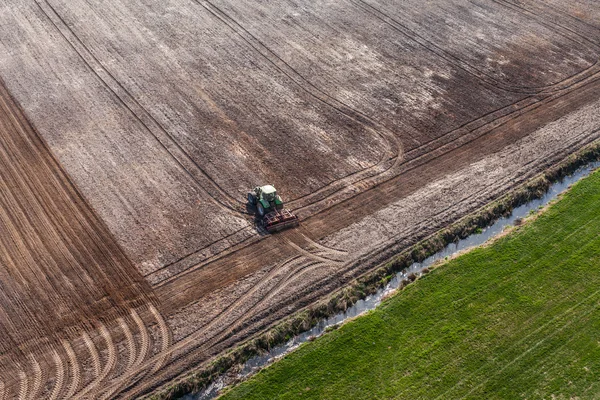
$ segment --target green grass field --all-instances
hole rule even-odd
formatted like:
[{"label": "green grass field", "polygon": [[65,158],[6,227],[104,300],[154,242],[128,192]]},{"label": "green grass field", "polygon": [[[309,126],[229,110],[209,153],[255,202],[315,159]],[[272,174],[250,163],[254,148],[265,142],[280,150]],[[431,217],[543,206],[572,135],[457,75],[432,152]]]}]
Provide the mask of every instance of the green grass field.
[{"label": "green grass field", "polygon": [[600,171],[580,182],[538,218],[485,248],[478,248],[443,265],[382,304],[379,308],[304,346],[230,391],[223,399],[460,399],[595,399],[600,397]]}]

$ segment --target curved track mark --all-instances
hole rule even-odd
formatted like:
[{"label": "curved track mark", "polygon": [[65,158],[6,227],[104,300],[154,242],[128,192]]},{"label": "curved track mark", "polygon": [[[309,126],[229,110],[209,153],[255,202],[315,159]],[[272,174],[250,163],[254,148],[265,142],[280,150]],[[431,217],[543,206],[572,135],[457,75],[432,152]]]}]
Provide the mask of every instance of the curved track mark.
[{"label": "curved track mark", "polygon": [[65,365],[62,359],[55,349],[53,352],[53,357],[55,368],[56,373],[55,374],[55,380],[54,385],[49,395],[49,400],[58,400],[61,392],[63,388],[65,380],[65,375],[67,372]]},{"label": "curved track mark", "polygon": [[320,249],[325,252],[338,254],[339,255],[344,255],[348,254],[348,251],[334,248],[325,246],[307,237],[306,235],[302,234],[303,237],[313,246]]},{"label": "curved track mark", "polygon": [[134,365],[140,365],[144,360],[150,349],[150,341],[148,333],[145,325],[138,313],[132,309],[131,311],[131,315],[136,324],[137,327],[140,334],[140,349],[137,357],[135,361]]},{"label": "curved track mark", "polygon": [[[578,44],[583,45],[582,43],[568,36],[573,35],[586,42],[588,46],[595,47],[597,50],[600,49],[600,44],[577,32],[570,28],[551,20],[549,21],[544,17],[529,9],[511,1],[505,0],[491,0],[492,2],[511,9],[538,21],[542,25],[570,40]],[[543,10],[538,11],[543,13]]]},{"label": "curved track mark", "polygon": [[[161,351],[158,353],[163,353],[168,349],[172,342],[172,335],[171,331],[160,313],[153,304],[150,307],[150,311],[154,317],[158,324],[160,330],[161,336]],[[166,361],[167,355],[153,368],[152,373],[158,370],[163,364]]]},{"label": "curved track mark", "polygon": [[[282,279],[277,284],[277,285],[262,298],[248,309],[245,313],[235,320],[228,326],[219,332],[195,349],[195,351],[204,350],[208,350],[213,347],[225,338],[231,334],[249,318],[252,312],[258,309],[268,301],[276,296],[289,284],[301,276],[315,269],[330,268],[337,268],[338,265],[331,263],[327,263],[320,261],[310,261],[307,263],[303,263],[291,271]],[[139,390],[128,394],[128,396],[136,396],[139,392]],[[184,357],[183,355],[178,358]]]},{"label": "curved track mark", "polygon": [[[130,371],[107,387],[104,398],[108,398],[123,388],[133,379],[140,379],[139,372],[152,367],[161,359],[183,348],[190,342],[209,331],[215,326],[222,325],[223,320],[233,311],[239,308],[245,302],[270,283],[271,279],[285,266],[302,260],[302,256],[294,256],[282,262],[270,270],[264,278],[255,286],[221,312],[201,328],[188,337],[178,342],[166,351],[157,354],[147,360],[134,371]],[[277,287],[278,283],[275,283],[272,288],[268,291],[265,297]],[[258,300],[249,308],[251,310],[262,300]],[[247,315],[248,311],[239,316],[234,322]],[[221,330],[211,337],[210,341],[220,334]],[[287,273],[289,274],[278,282],[288,279],[291,273]]]},{"label": "curved track mark", "polygon": [[[307,79],[232,17],[208,0],[193,0],[227,26],[262,57],[309,95],[324,104],[336,110],[364,127],[382,139],[386,145],[387,149],[378,163],[340,179],[333,181],[310,194],[288,201],[291,208],[295,208],[300,201],[309,202],[316,197],[320,196],[324,192],[340,186],[346,186],[361,180],[365,179],[365,175],[381,174],[396,166],[401,162],[404,151],[402,144],[395,133],[372,119],[367,115],[320,89]],[[390,160],[396,160],[391,166],[384,166]]]},{"label": "curved track mark", "polygon": [[123,317],[116,319],[126,339],[126,346],[128,354],[127,357],[127,361],[125,367],[125,371],[126,371],[133,367],[135,364],[137,352],[134,340],[133,335],[127,323]]},{"label": "curved track mark", "polygon": [[91,338],[87,332],[84,332],[82,336],[91,358],[94,371],[94,377],[100,376],[101,371],[101,362],[99,354],[97,349]]},{"label": "curved track mark", "polygon": [[[138,374],[136,377],[137,380],[141,379],[150,374],[150,375],[156,373],[165,363],[169,359],[170,355],[168,351],[170,345],[172,341],[172,335],[170,330],[159,311],[152,304],[149,309],[158,324],[161,335],[161,348],[157,354],[157,355],[161,355],[157,360],[155,364],[151,369],[145,368],[143,374]],[[99,398],[104,399],[110,399],[113,395],[124,387],[128,382],[124,380],[121,384],[104,392]]]},{"label": "curved track mark", "polygon": [[78,361],[75,353],[70,343],[66,340],[62,342],[62,343],[65,350],[68,356],[69,362],[71,366],[72,370],[71,382],[66,394],[64,398],[72,398],[78,389],[80,385],[81,381],[81,376],[80,365]]},{"label": "curved track mark", "polygon": [[330,262],[340,263],[341,261],[336,260],[332,260],[332,259],[320,256],[310,252],[302,247],[291,241],[287,241],[288,244],[306,257],[313,260],[318,261],[325,263],[332,263]]},{"label": "curved track mark", "polygon": [[18,399],[29,399],[28,383],[28,379],[26,374],[20,368],[18,373],[19,379],[19,392]]},{"label": "curved track mark", "polygon": [[95,378],[83,389],[74,398],[75,400],[83,398],[87,394],[94,389],[108,376],[109,372],[113,369],[116,364],[116,350],[111,336],[104,324],[102,324],[99,330],[101,335],[106,343],[107,349],[107,360],[103,369],[97,373]]},{"label": "curved track mark", "polygon": [[33,384],[31,388],[30,393],[32,399],[36,399],[40,398],[41,393],[40,392],[42,388],[43,374],[40,366],[38,362],[31,353],[28,357],[30,361],[33,366]]},{"label": "curved track mark", "polygon": [[[58,13],[48,0],[35,0],[37,5],[90,69],[121,102],[175,160],[180,166],[211,198],[217,204],[239,214],[249,214],[244,210],[245,202],[236,199],[214,181],[191,157],[154,117],[142,106],[136,100],[94,55],[91,51],[77,36]],[[291,69],[294,75],[300,76],[301,80],[311,86],[310,90],[289,75],[289,71],[283,70],[280,63],[276,62],[258,50],[248,39],[232,26],[223,17],[232,21],[242,29],[271,54],[275,55],[280,62],[284,62],[241,26],[215,6],[197,2],[226,24],[245,41],[302,89],[317,99],[382,137],[388,147],[380,162],[327,185],[314,192],[309,196],[320,195],[320,191],[329,190],[331,185],[347,185],[353,180],[362,179],[365,174],[372,174],[372,169],[381,174],[382,164],[393,158],[401,158],[402,150],[402,144],[394,134],[386,128],[373,121],[367,116],[322,92],[311,84],[288,65],[286,69]],[[200,182],[196,176],[189,171],[197,168],[206,182]],[[216,190],[216,194],[209,190],[210,186]],[[183,157],[175,156],[175,152],[180,153]],[[315,95],[314,90],[318,91],[321,95]],[[184,165],[180,158],[190,165]],[[334,100],[337,104],[333,104],[330,100]],[[151,125],[158,129],[150,129]],[[160,133],[160,139],[155,131]],[[44,1],[45,7],[40,3]],[[389,168],[384,167],[384,172]],[[50,14],[56,18],[51,18]]]}]

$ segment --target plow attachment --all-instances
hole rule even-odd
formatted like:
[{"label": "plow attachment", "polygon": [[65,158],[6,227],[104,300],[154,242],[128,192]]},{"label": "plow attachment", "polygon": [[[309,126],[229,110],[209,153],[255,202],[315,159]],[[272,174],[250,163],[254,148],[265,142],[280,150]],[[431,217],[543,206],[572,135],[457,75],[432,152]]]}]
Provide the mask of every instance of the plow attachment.
[{"label": "plow attachment", "polygon": [[286,209],[282,209],[271,212],[265,215],[262,222],[263,227],[270,233],[277,232],[289,228],[295,227],[299,225],[299,220],[297,216],[290,211]]}]

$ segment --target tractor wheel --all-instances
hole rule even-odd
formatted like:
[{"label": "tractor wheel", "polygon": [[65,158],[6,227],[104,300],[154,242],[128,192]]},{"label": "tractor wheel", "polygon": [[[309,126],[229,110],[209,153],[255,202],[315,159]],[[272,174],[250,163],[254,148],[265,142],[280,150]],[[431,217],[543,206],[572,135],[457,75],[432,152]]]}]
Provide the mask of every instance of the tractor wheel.
[{"label": "tractor wheel", "polygon": [[257,199],[256,195],[252,192],[248,192],[247,197],[248,202],[252,205],[256,205],[257,201]]},{"label": "tractor wheel", "polygon": [[262,204],[263,203],[258,202],[257,205],[257,210],[260,217],[264,217],[265,213],[266,213],[264,208]]},{"label": "tractor wheel", "polygon": [[282,210],[283,208],[283,204],[276,204],[275,207],[277,210]]}]

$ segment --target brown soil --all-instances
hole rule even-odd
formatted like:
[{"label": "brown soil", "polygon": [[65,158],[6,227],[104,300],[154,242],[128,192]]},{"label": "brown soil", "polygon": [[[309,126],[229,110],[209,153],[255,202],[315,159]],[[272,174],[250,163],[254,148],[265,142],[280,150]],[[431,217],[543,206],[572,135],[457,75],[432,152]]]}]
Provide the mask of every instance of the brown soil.
[{"label": "brown soil", "polygon": [[[518,0],[459,1],[338,0],[255,2],[220,0],[123,1],[9,0],[0,5],[0,185],[0,398],[93,398],[136,397],[163,384],[375,267],[393,254],[476,209],[600,136],[600,10],[593,0],[576,0],[572,8],[553,0],[543,3]],[[243,199],[248,188],[266,182],[275,184],[301,218],[301,227],[271,236],[257,233]]]}]

